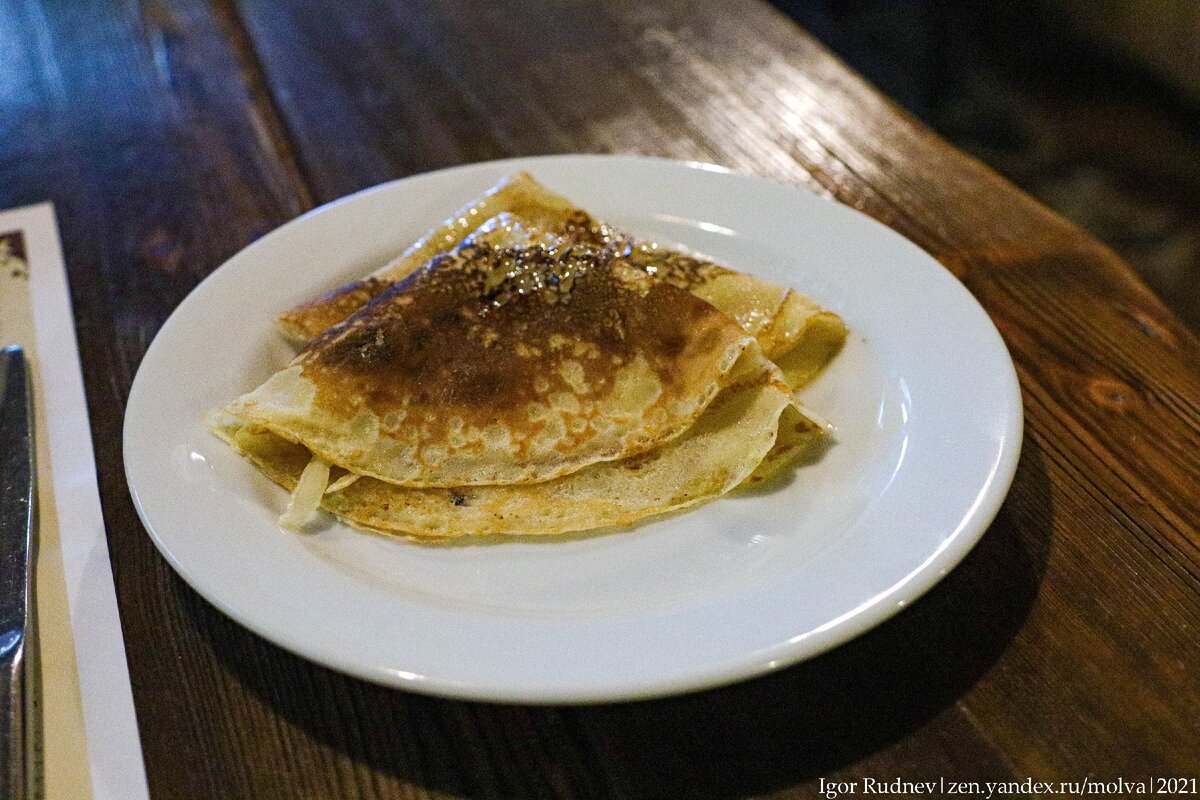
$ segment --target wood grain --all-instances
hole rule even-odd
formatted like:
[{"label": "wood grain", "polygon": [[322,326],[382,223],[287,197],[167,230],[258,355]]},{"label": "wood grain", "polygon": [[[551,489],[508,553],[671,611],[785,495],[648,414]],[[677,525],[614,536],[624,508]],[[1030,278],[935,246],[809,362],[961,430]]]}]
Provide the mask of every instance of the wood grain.
[{"label": "wood grain", "polygon": [[[176,0],[103,11],[12,3],[0,34],[16,57],[0,83],[0,204],[54,199],[63,228],[104,504],[152,794],[155,798],[660,797],[816,797],[819,777],[989,780],[1200,775],[1200,369],[1200,346],[1111,253],[913,122],[767,5],[756,2],[528,2],[497,4],[370,0],[343,7],[289,2]],[[196,281],[247,242],[312,205],[397,176],[485,158],[566,151],[619,151],[706,160],[815,189],[875,216],[924,247],[964,281],[994,319],[1019,366],[1028,424],[1017,480],[999,516],[976,550],[928,595],[868,635],[813,661],[750,682],[681,698],[583,708],[523,708],[433,699],[370,686],[293,657],[229,621],[184,586],[153,550],[132,509],[120,464],[120,417],[133,372],[153,333]]]},{"label": "wood grain", "polygon": [[[169,313],[202,277],[247,243],[305,209],[305,193],[294,168],[279,157],[280,128],[267,109],[253,103],[220,18],[203,8],[161,4],[85,8],[80,4],[7,3],[0,10],[0,30],[13,35],[4,45],[2,136],[0,147],[0,207],[51,199],[55,204],[65,251],[96,453],[98,475],[143,743],[155,796],[236,797],[242,789],[236,764],[241,755],[228,734],[246,719],[223,717],[223,709],[243,704],[214,657],[203,658],[211,643],[199,637],[179,602],[166,602],[180,581],[153,549],[134,512],[123,476],[120,441],[125,399],[142,354]],[[224,750],[225,768],[208,772],[190,767]],[[161,763],[173,773],[165,783],[154,768]]]}]

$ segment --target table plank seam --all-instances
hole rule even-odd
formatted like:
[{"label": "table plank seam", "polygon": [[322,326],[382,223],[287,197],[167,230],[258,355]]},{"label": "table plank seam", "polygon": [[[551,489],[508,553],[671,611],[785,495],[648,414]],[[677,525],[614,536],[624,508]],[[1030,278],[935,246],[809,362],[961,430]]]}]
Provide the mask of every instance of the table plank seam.
[{"label": "table plank seam", "polygon": [[295,146],[294,138],[278,100],[272,90],[259,54],[235,0],[210,0],[209,4],[218,22],[227,33],[231,48],[239,62],[239,73],[251,101],[252,119],[263,143],[269,145],[280,167],[289,178],[294,197],[303,212],[316,206],[312,177],[308,174]]}]

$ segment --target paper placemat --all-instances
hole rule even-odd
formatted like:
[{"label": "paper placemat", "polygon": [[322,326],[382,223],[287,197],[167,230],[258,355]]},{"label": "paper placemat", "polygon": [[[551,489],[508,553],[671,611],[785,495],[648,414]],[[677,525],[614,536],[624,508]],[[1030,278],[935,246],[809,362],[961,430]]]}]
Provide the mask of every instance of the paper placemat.
[{"label": "paper placemat", "polygon": [[53,208],[47,203],[0,212],[0,345],[22,344],[31,365],[35,400],[38,494],[40,522],[36,593],[41,668],[45,797],[50,799],[139,800],[148,793],[95,473],[95,464],[67,283]]}]

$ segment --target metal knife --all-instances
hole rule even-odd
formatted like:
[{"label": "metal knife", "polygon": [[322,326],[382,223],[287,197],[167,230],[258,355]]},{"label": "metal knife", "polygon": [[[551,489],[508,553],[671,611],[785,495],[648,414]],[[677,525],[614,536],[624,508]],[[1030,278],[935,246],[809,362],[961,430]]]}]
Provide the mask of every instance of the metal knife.
[{"label": "metal knife", "polygon": [[35,479],[33,416],[29,370],[23,350],[15,345],[0,349],[0,797],[18,800],[35,796],[40,779],[36,749],[39,735],[36,713],[37,698],[36,687],[37,677],[33,583],[36,548],[37,501]]}]

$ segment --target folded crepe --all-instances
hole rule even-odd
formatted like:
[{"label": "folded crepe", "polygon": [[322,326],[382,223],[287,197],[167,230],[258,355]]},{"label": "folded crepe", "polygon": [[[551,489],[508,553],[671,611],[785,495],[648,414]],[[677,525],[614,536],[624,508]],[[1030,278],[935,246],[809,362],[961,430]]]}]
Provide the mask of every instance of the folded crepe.
[{"label": "folded crepe", "polygon": [[[529,173],[517,172],[431,230],[396,259],[373,274],[284,312],[277,320],[281,331],[296,344],[306,344],[424,265],[437,254],[455,248],[485,220],[506,212],[550,236],[592,248],[621,251],[627,264],[697,296],[734,319],[747,332],[755,336],[767,357],[782,363],[786,379],[795,390],[810,380],[841,346],[847,331],[840,318],[793,290],[651,242],[640,241],[605,224],[537,182]],[[784,360],[788,353],[798,353],[802,357]]]},{"label": "folded crepe", "polygon": [[[753,346],[738,366],[741,379],[720,393],[683,435],[652,451],[620,460],[599,462],[552,480],[527,484],[424,488],[405,487],[368,477],[338,486],[336,481],[320,498],[320,506],[353,526],[376,532],[439,539],[468,535],[509,534],[553,534],[625,524],[656,514],[682,509],[718,497],[745,482],[762,481],[803,453],[818,451],[828,434],[824,427],[801,410],[781,375]],[[214,430],[278,484],[294,492],[312,464],[310,451],[301,444],[290,442],[264,427],[229,420]]]},{"label": "folded crepe", "polygon": [[[817,452],[828,440],[830,427],[798,404],[792,389],[828,362],[846,334],[840,319],[795,292],[713,264],[617,234],[519,174],[430,234],[382,272],[282,316],[281,323],[309,346],[260,387],[208,416],[213,431],[293,495],[282,524],[298,528],[318,505],[357,527],[384,533],[440,538],[472,534],[550,534],[622,524],[717,497],[743,483],[761,482],[805,452]],[[498,208],[500,212],[462,237],[461,224]]]}]

